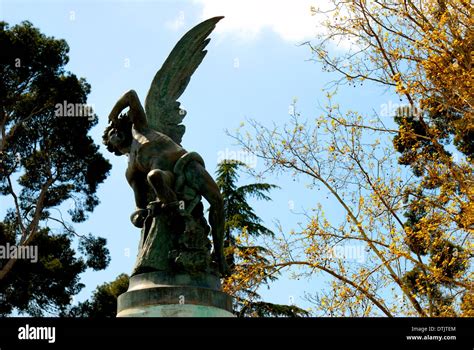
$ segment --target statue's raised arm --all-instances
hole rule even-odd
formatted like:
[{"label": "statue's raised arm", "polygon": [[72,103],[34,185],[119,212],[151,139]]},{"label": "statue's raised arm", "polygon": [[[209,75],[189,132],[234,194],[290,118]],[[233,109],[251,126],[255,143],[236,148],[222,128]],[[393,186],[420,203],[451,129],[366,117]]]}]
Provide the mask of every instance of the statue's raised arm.
[{"label": "statue's raised arm", "polygon": [[147,118],[144,110],[140,102],[139,98],[137,94],[134,90],[130,90],[124,94],[116,103],[109,115],[109,122],[113,124],[120,116],[120,114],[124,109],[129,108],[128,116],[133,125],[135,129],[139,130],[143,130],[148,127]]}]

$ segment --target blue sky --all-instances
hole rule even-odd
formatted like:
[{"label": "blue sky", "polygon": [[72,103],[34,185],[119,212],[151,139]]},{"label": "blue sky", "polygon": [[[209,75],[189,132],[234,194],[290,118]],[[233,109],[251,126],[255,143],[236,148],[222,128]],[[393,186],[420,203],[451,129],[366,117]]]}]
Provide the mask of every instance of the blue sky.
[{"label": "blue sky", "polygon": [[[200,152],[210,173],[214,174],[220,153],[240,150],[225,133],[224,129],[235,130],[246,118],[253,118],[269,126],[273,123],[282,124],[288,121],[290,104],[297,98],[299,111],[305,118],[312,119],[321,113],[319,106],[325,104],[325,95],[321,89],[336,76],[324,72],[319,64],[309,61],[311,54],[308,47],[297,45],[304,41],[313,38],[318,31],[318,18],[310,16],[310,7],[318,1],[259,1],[235,0],[219,1],[210,0],[180,1],[108,1],[0,0],[0,19],[12,25],[28,19],[45,34],[66,40],[70,47],[68,70],[80,77],[84,77],[92,86],[89,102],[99,117],[99,123],[91,133],[97,144],[101,143],[101,135],[107,123],[107,115],[118,98],[129,89],[135,89],[143,102],[153,77],[175,44],[186,31],[204,19],[216,15],[226,15],[213,34],[206,58],[193,77],[180,101],[188,113],[184,122],[187,129],[183,142],[185,149]],[[114,156],[101,147],[103,154],[111,161],[113,168],[105,183],[100,186],[98,193],[101,202],[87,222],[75,226],[78,232],[86,234],[90,232],[107,238],[112,260],[107,270],[99,272],[86,272],[81,280],[86,286],[75,300],[85,300],[98,284],[113,280],[120,272],[130,273],[135,259],[139,231],[129,222],[129,215],[134,209],[133,195],[124,178],[127,158]],[[310,192],[305,188],[304,182],[294,181],[288,176],[266,178],[266,182],[277,184],[282,188],[271,193],[272,202],[255,203],[255,209],[268,227],[274,229],[274,220],[278,217],[285,230],[296,229],[304,219],[290,211],[288,202],[293,201],[296,211],[313,207],[326,197],[316,191]],[[301,298],[305,291],[314,292],[322,287],[320,277],[309,280],[293,280],[285,275],[269,289],[261,290],[266,301],[286,303],[293,299],[297,305],[308,306]],[[366,85],[363,89],[341,89],[337,98],[343,108],[367,112],[377,109],[388,100],[381,90]],[[334,206],[328,214],[337,216],[342,209]],[[0,215],[9,203],[1,198]],[[241,177],[242,184],[253,180],[245,175]]]}]

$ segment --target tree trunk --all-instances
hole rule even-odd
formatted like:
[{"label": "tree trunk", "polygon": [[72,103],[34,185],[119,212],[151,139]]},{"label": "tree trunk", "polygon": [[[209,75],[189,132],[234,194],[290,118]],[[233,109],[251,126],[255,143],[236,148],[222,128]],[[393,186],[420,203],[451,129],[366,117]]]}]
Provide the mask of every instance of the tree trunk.
[{"label": "tree trunk", "polygon": [[0,280],[1,282],[10,271],[11,271],[17,260],[18,259],[9,259],[7,262],[0,271]]}]

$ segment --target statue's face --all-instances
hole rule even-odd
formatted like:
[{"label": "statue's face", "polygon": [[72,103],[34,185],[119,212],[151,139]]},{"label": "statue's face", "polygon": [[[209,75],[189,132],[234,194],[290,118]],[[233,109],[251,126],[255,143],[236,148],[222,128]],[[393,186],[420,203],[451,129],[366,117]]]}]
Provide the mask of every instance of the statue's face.
[{"label": "statue's face", "polygon": [[125,154],[129,152],[129,145],[126,145],[126,138],[123,132],[115,128],[111,128],[107,135],[108,137],[108,141],[109,145],[113,147],[114,149],[119,151],[120,153]]},{"label": "statue's face", "polygon": [[118,156],[123,155],[130,153],[131,144],[133,143],[133,138],[131,130],[133,125],[127,115],[121,115],[120,117],[110,123],[104,131],[103,138],[103,142],[107,147],[108,151]]},{"label": "statue's face", "polygon": [[115,147],[118,148],[120,148],[124,140],[124,138],[123,133],[114,128],[113,128],[109,131],[108,135],[108,139],[110,144]]}]

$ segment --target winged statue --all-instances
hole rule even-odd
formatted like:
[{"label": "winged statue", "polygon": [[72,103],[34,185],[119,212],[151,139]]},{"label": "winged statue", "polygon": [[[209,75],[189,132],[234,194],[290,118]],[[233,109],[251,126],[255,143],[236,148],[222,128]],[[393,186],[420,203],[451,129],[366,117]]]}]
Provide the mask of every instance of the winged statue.
[{"label": "winged statue", "polygon": [[[213,17],[199,24],[190,30],[179,40],[152,81],[143,107],[135,90],[128,91],[117,101],[109,115],[109,124],[104,132],[103,141],[109,151],[117,155],[128,155],[128,166],[126,172],[126,178],[134,193],[136,209],[131,216],[132,223],[141,230],[141,239],[138,259],[133,274],[158,270],[166,270],[191,272],[202,272],[214,268],[221,275],[226,275],[228,271],[223,251],[224,217],[223,199],[218,187],[210,174],[206,171],[204,161],[198,153],[186,151],[181,144],[186,129],[182,122],[186,114],[177,100],[183,94],[193,74],[207,53],[205,49],[210,40],[208,37],[222,17]],[[202,197],[209,203],[208,226],[204,213]],[[207,237],[211,231],[213,252],[210,254],[211,243]]]}]

